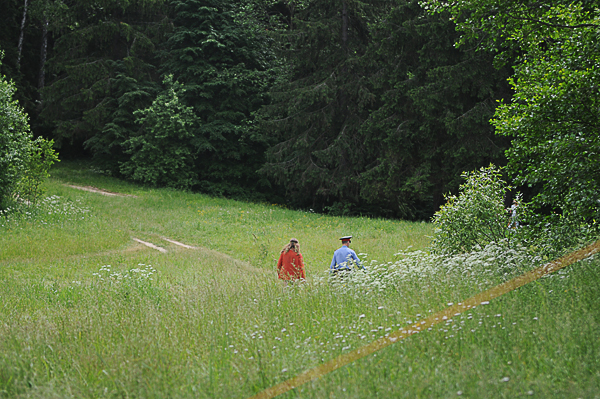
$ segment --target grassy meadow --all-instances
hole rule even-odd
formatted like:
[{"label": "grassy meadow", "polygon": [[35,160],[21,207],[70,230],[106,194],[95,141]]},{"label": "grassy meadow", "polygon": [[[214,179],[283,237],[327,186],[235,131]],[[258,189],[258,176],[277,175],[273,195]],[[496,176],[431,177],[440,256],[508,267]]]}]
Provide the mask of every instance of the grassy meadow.
[{"label": "grassy meadow", "polygon": [[[432,232],[431,224],[364,218],[333,217],[286,209],[278,204],[252,204],[172,190],[143,188],[93,172],[87,164],[63,163],[55,167],[39,212],[17,218],[0,218],[0,398],[246,398],[332,358],[355,349],[545,262],[533,253],[490,252],[447,259],[429,257],[425,252]],[[411,337],[280,396],[283,398],[416,398],[481,397],[600,398],[600,257],[596,256],[507,294],[428,331]],[[370,272],[357,280],[329,281],[326,272],[341,235],[354,235],[352,245]],[[275,266],[280,249],[292,237],[299,239],[307,268],[307,283],[285,287],[276,279]],[[108,196],[74,189],[65,184],[96,187],[130,196]],[[163,254],[132,239],[147,241],[167,250]],[[190,250],[167,241],[164,237],[196,247]]]}]

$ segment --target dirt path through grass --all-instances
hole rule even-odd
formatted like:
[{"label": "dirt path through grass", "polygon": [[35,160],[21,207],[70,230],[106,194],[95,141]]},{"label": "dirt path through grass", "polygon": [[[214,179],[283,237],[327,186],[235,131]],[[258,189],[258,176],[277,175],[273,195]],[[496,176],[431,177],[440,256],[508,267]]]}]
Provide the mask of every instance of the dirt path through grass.
[{"label": "dirt path through grass", "polygon": [[[202,252],[211,254],[214,256],[222,258],[227,260],[235,265],[235,266],[254,273],[263,274],[267,274],[268,271],[254,267],[249,262],[241,261],[221,252],[220,252],[203,247],[193,246],[186,244],[182,243],[178,241],[161,236],[160,238],[177,246],[183,248],[190,250],[202,251]],[[158,251],[162,253],[166,253],[169,251],[164,248],[148,242],[132,237],[133,240],[148,247]]]},{"label": "dirt path through grass", "polygon": [[167,250],[161,247],[145,241],[132,237],[133,240],[146,246],[153,249],[166,254]]},{"label": "dirt path through grass", "polygon": [[[178,246],[187,249],[200,250],[204,252],[208,252],[220,257],[225,258],[233,262],[236,266],[254,273],[265,274],[269,272],[255,267],[250,264],[250,263],[233,258],[226,254],[213,250],[207,248],[189,245],[176,240],[161,236],[160,237],[161,239]],[[64,184],[65,186],[79,190],[97,193],[102,195],[111,196],[130,197],[137,198],[137,196],[128,194],[117,193],[91,186],[80,186],[68,184]],[[163,253],[169,252],[168,250],[162,247],[146,241],[133,237],[132,238],[133,240],[145,246]],[[127,249],[124,251],[131,251],[131,249]],[[140,249],[140,247],[135,247],[136,249]]]},{"label": "dirt path through grass", "polygon": [[112,192],[106,190],[91,186],[79,186],[75,185],[65,184],[65,186],[80,190],[97,193],[108,196],[132,197],[135,198],[138,196],[128,194],[124,194],[120,193]]}]

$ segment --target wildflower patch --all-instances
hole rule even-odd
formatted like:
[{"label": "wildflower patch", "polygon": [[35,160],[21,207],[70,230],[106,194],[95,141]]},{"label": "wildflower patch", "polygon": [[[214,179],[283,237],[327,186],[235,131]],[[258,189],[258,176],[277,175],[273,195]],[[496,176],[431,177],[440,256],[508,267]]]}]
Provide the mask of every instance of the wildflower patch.
[{"label": "wildflower patch", "polygon": [[56,195],[51,195],[40,200],[35,204],[28,204],[15,209],[8,208],[3,211],[0,209],[0,227],[7,228],[15,228],[28,223],[34,223],[44,225],[53,224],[68,221],[79,221],[90,217],[91,213],[90,208],[84,205],[80,199],[74,200],[69,200],[63,197]]},{"label": "wildflower patch", "polygon": [[297,376],[265,390],[251,397],[250,399],[269,399],[291,390],[301,385],[321,377],[355,361],[369,355],[412,335],[431,330],[434,325],[444,322],[449,319],[473,308],[489,304],[490,300],[501,296],[540,278],[546,276],[574,263],[580,261],[600,252],[600,240],[588,246],[544,265],[513,279],[478,294],[462,302],[450,305],[445,309],[425,319],[413,324],[408,328],[403,328],[351,352],[339,356],[321,365],[306,371]]}]

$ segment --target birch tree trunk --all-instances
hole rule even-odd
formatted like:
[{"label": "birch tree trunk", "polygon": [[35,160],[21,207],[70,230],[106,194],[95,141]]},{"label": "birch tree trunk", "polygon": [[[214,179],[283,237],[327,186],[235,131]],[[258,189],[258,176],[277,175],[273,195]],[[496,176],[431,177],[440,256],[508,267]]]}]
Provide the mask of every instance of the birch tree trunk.
[{"label": "birch tree trunk", "polygon": [[20,67],[20,61],[22,52],[22,48],[24,35],[24,29],[26,21],[28,2],[28,0],[24,0],[24,7],[22,20],[21,25],[19,38],[18,45],[18,49],[17,66],[18,70]]},{"label": "birch tree trunk", "polygon": [[41,89],[43,89],[45,84],[45,65],[47,57],[47,48],[48,42],[47,38],[48,34],[48,26],[49,22],[47,17],[44,17],[42,29],[42,40],[40,58],[40,63],[38,79],[38,89],[40,89],[40,95],[41,93]]}]

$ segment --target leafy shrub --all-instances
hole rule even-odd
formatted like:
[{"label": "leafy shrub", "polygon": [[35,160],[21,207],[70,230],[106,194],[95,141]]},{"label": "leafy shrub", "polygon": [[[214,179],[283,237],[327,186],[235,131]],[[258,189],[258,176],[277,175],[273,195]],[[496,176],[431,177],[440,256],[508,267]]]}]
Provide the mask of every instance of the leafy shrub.
[{"label": "leafy shrub", "polygon": [[[462,177],[467,181],[459,187],[459,196],[451,195],[446,196],[447,203],[441,207],[439,211],[434,214],[433,219],[435,230],[432,245],[432,251],[440,253],[460,253],[467,252],[484,247],[492,242],[499,242],[506,239],[521,241],[524,236],[521,228],[509,229],[510,217],[510,209],[505,209],[504,202],[506,195],[512,188],[501,179],[501,170],[494,165],[476,171],[463,173]],[[527,214],[527,205],[520,200],[520,195],[517,195],[518,201],[518,217],[523,220]]]},{"label": "leafy shrub", "polygon": [[[13,83],[0,76],[0,210],[6,210],[15,199],[21,199],[34,204],[43,193],[42,182],[49,176],[48,172],[52,164],[58,160],[58,156],[52,147],[53,141],[48,141],[42,138],[33,139],[28,122],[28,116],[13,97],[16,90]],[[0,61],[3,56],[0,52]]]},{"label": "leafy shrub", "polygon": [[23,199],[35,205],[38,199],[46,192],[42,186],[42,182],[50,176],[49,173],[50,168],[54,163],[59,161],[58,156],[53,147],[54,140],[49,141],[39,137],[33,141],[29,147],[24,170],[20,179],[17,185],[17,194]]},{"label": "leafy shrub", "polygon": [[[31,134],[29,127],[27,115],[13,98],[16,89],[11,81],[7,81],[4,76],[0,76],[0,210],[4,210],[8,205],[9,201],[12,196],[21,177],[27,166],[29,153],[32,145]],[[0,53],[0,66],[3,53]]]},{"label": "leafy shrub", "polygon": [[196,118],[191,107],[187,107],[179,100],[184,91],[181,84],[173,81],[173,76],[165,76],[164,83],[167,89],[160,93],[149,108],[135,112],[136,121],[143,126],[139,135],[131,137],[122,144],[126,153],[131,154],[131,160],[121,163],[121,172],[126,176],[136,181],[153,185],[166,186],[177,188],[188,188],[197,181],[197,175],[194,170],[194,162],[197,156],[199,141],[192,132],[192,127],[196,122]]},{"label": "leafy shrub", "polygon": [[564,214],[558,213],[554,213],[547,215],[532,215],[531,219],[531,228],[526,231],[524,235],[525,240],[530,247],[547,258],[554,258],[582,247],[596,240],[600,237],[600,223],[594,220],[588,221],[584,217],[569,213]]}]

